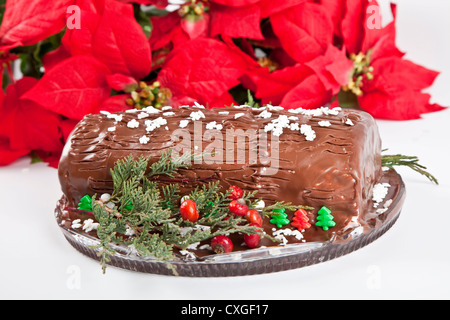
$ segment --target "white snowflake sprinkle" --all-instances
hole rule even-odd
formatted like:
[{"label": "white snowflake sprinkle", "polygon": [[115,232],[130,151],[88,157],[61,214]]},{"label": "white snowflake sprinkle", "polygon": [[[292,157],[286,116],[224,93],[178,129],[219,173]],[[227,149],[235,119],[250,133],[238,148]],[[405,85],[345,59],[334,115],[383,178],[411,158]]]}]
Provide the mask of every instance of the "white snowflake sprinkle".
[{"label": "white snowflake sprinkle", "polygon": [[372,196],[372,200],[374,203],[374,208],[377,208],[381,201],[382,202],[386,196],[387,195],[390,184],[386,183],[378,183],[373,187]]},{"label": "white snowflake sprinkle", "polygon": [[300,131],[304,136],[305,134],[305,139],[308,141],[313,141],[316,137],[315,131],[311,128],[311,126],[306,124],[302,124],[300,127]]},{"label": "white snowflake sprinkle", "polygon": [[188,123],[189,125],[189,120],[181,120],[179,124],[180,129],[181,128],[183,128],[187,127]]},{"label": "white snowflake sprinkle", "polygon": [[264,110],[258,115],[256,116],[259,117],[266,119],[270,118],[272,115],[272,113],[266,110]]},{"label": "white snowflake sprinkle", "polygon": [[325,121],[320,121],[319,120],[318,125],[322,127],[327,127],[331,126],[331,123],[329,121],[323,120]]},{"label": "white snowflake sprinkle", "polygon": [[77,220],[73,220],[71,226],[73,229],[77,229],[81,227],[82,226],[81,219],[75,219]]},{"label": "white snowflake sprinkle", "polygon": [[167,124],[167,120],[162,117],[159,117],[153,120],[147,120],[145,121],[146,129],[147,132],[150,132]]},{"label": "white snowflake sprinkle", "polygon": [[205,118],[205,116],[203,112],[202,111],[198,111],[196,112],[191,112],[190,117],[193,121],[195,121],[199,120],[203,118]]},{"label": "white snowflake sprinkle", "polygon": [[147,144],[150,140],[150,138],[146,136],[143,136],[140,138],[139,139],[140,144]]},{"label": "white snowflake sprinkle", "polygon": [[245,115],[245,113],[237,113],[236,115],[235,113],[234,119],[237,119]]},{"label": "white snowflake sprinkle", "polygon": [[131,120],[127,123],[127,127],[130,128],[138,128],[139,126],[139,122],[137,120],[133,119]]},{"label": "white snowflake sprinkle", "polygon": [[138,119],[143,119],[149,117],[149,114],[145,112],[140,112],[138,115]]},{"label": "white snowflake sprinkle", "polygon": [[99,223],[94,223],[94,220],[90,219],[84,221],[83,229],[85,232],[89,232],[95,230],[96,230],[99,225]]},{"label": "white snowflake sprinkle", "polygon": [[224,127],[220,124],[216,124],[218,123],[215,121],[213,121],[211,122],[206,125],[206,129],[208,130],[212,130],[217,129],[215,130],[220,130]]},{"label": "white snowflake sprinkle", "polygon": [[350,118],[347,118],[347,120],[345,122],[346,125],[353,126],[354,124]]}]

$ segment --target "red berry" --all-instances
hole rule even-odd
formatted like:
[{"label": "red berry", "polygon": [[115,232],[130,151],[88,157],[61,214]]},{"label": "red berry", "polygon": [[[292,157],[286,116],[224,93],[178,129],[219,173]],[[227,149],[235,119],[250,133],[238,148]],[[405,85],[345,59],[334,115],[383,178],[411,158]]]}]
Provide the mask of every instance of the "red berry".
[{"label": "red berry", "polygon": [[233,200],[236,200],[242,198],[243,194],[243,190],[240,187],[236,186],[232,185],[234,186],[230,186],[230,188],[228,189],[230,192],[229,198]]},{"label": "red berry", "polygon": [[250,209],[245,216],[248,222],[257,224],[260,227],[262,227],[263,221],[263,219],[258,211],[254,209]]},{"label": "red berry", "polygon": [[[250,248],[254,248],[258,246],[259,246],[261,238],[259,234],[245,234],[244,237],[244,241],[246,245]],[[256,223],[250,223],[249,226],[254,226],[259,227]]]},{"label": "red berry", "polygon": [[232,200],[229,205],[229,209],[233,214],[241,216],[245,216],[247,214],[248,210],[248,206],[239,202],[236,200]]},{"label": "red berry", "polygon": [[188,220],[192,222],[196,222],[199,218],[199,214],[197,210],[195,201],[188,199],[183,202],[180,207],[180,212],[183,219],[184,220]]},{"label": "red berry", "polygon": [[232,252],[233,248],[233,244],[231,240],[231,239],[226,236],[222,235],[219,235],[212,238],[211,243],[212,250],[216,253],[225,253]]}]

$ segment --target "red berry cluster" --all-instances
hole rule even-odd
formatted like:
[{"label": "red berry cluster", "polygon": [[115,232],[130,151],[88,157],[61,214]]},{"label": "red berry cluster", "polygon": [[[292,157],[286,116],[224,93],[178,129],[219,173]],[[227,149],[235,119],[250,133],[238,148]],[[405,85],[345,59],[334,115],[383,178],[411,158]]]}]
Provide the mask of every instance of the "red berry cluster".
[{"label": "red berry cluster", "polygon": [[[238,216],[245,217],[249,224],[249,226],[262,227],[263,221],[262,217],[258,211],[254,209],[250,209],[243,198],[244,192],[240,187],[232,185],[228,190],[229,192],[229,197],[231,200],[229,204],[229,209],[231,213]],[[233,244],[230,238],[224,235],[220,235],[213,238],[211,242],[211,246],[214,252],[218,253],[231,252],[233,249]],[[244,240],[245,244],[250,248],[254,248],[259,246],[261,238],[260,234],[254,233],[256,234],[244,234]]]},{"label": "red berry cluster", "polygon": [[[243,191],[240,187],[236,186],[231,186],[228,191],[230,192],[229,199],[230,197],[231,201],[229,205],[229,209],[231,213],[240,216],[245,217],[248,222],[249,222],[249,226],[262,227],[263,220],[260,214],[257,210],[253,209],[249,209],[243,198]],[[258,246],[261,238],[259,234],[245,234],[244,237],[244,241],[249,248],[254,248]]]}]

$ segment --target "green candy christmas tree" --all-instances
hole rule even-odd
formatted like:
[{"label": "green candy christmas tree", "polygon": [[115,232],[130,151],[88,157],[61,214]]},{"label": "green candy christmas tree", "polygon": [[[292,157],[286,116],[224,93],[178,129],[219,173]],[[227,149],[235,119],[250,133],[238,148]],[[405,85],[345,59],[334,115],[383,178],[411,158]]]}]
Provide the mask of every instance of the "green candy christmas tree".
[{"label": "green candy christmas tree", "polygon": [[271,219],[272,218],[269,222],[275,225],[279,228],[281,228],[285,225],[289,224],[291,222],[287,219],[287,215],[284,208],[281,208],[277,209],[273,209],[273,211],[271,212],[275,213],[271,215]]},{"label": "green candy christmas tree", "polygon": [[330,227],[335,227],[336,223],[332,214],[331,216],[331,210],[324,206],[318,211],[318,215],[317,220],[318,220],[315,225],[322,228],[325,231],[329,230]]}]

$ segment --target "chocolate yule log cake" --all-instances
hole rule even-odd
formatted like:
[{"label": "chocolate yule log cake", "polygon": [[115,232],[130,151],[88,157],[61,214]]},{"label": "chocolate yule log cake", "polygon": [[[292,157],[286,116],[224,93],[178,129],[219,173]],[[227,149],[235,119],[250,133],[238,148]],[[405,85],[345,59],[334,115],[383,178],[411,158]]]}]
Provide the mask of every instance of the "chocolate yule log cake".
[{"label": "chocolate yule log cake", "polygon": [[[385,224],[391,206],[401,206],[404,185],[395,170],[382,170],[382,145],[375,120],[363,111],[324,107],[316,110],[292,109],[270,106],[255,108],[246,105],[210,110],[197,104],[195,106],[134,109],[119,113],[88,114],[76,127],[69,138],[59,165],[59,176],[63,194],[58,206],[59,223],[69,232],[78,232],[99,240],[95,251],[104,266],[108,263],[137,271],[166,273],[158,269],[117,264],[117,253],[107,243],[129,251],[125,256],[147,257],[180,275],[183,264],[199,264],[238,253],[227,263],[236,264],[245,262],[242,254],[266,250],[261,259],[265,261],[282,248],[300,247],[311,249],[328,243],[345,244],[382,228]],[[202,270],[192,275],[227,275],[225,271],[209,272]],[[72,243],[77,249],[95,258],[93,252],[84,252],[81,244]],[[304,266],[307,262],[290,263],[286,268]],[[275,271],[265,266],[265,271],[244,271],[248,274]]]}]

